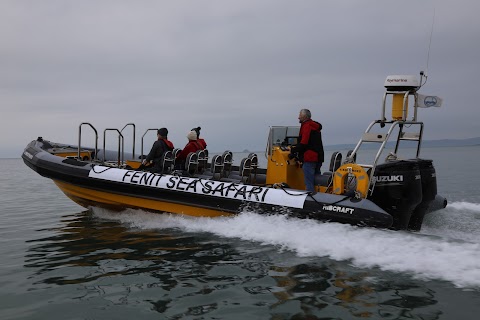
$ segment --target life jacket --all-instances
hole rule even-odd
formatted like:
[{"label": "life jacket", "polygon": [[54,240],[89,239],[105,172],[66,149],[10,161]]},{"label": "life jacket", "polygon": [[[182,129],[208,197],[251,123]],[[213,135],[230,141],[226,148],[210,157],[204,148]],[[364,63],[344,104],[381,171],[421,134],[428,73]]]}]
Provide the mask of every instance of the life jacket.
[{"label": "life jacket", "polygon": [[172,142],[167,139],[163,138],[159,139],[162,141],[163,141],[168,151],[172,151],[174,148],[174,146]]},{"label": "life jacket", "polygon": [[311,150],[316,152],[318,153],[322,152],[323,154],[323,145],[321,132],[322,126],[320,123],[312,120],[314,122],[318,124],[320,129],[316,130],[311,130],[309,140],[307,146],[307,150]]},{"label": "life jacket", "polygon": [[[301,161],[310,162],[324,162],[324,155],[322,139],[321,133],[322,125],[318,122],[310,119],[302,124],[299,137],[299,144],[301,152],[299,154]],[[309,130],[309,136],[307,144],[301,144],[303,139],[302,135],[306,133],[306,130]],[[300,146],[304,146],[303,148]]]},{"label": "life jacket", "polygon": [[192,140],[189,142],[191,142],[199,148],[196,150],[204,150],[204,148],[203,144],[202,144],[196,140]]},{"label": "life jacket", "polygon": [[183,160],[186,159],[186,158],[190,152],[195,152],[199,150],[203,150],[204,149],[202,145],[194,140],[189,140],[189,141],[183,150],[178,153],[177,155],[177,159]]},{"label": "life jacket", "polygon": [[204,139],[200,138],[199,137],[196,141],[200,144],[202,145],[203,149],[206,149],[207,145]]}]

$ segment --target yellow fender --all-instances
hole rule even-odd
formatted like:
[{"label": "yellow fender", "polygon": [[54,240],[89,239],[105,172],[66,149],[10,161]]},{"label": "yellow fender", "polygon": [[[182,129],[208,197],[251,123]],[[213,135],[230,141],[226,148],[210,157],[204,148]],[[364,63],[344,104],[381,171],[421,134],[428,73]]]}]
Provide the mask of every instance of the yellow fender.
[{"label": "yellow fender", "polygon": [[356,191],[359,192],[362,198],[365,198],[367,194],[369,181],[369,177],[364,168],[357,164],[353,163],[348,163],[341,166],[335,171],[333,179],[333,194],[342,194],[345,189],[345,180],[349,173],[353,174],[356,178],[357,185],[356,187]]}]

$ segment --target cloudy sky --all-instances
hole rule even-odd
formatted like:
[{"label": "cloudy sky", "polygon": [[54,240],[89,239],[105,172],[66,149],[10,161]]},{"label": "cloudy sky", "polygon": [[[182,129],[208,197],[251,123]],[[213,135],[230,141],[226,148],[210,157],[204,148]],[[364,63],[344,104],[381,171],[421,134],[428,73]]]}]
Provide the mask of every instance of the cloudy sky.
[{"label": "cloudy sky", "polygon": [[[0,157],[19,157],[26,144],[38,136],[54,141],[74,143],[78,140],[78,127],[81,122],[91,122],[101,134],[105,128],[121,128],[130,121],[137,125],[137,139],[148,128],[168,127],[174,146],[183,147],[186,142],[185,134],[193,127],[200,126],[210,150],[264,150],[269,125],[296,125],[300,107],[310,107],[314,119],[323,124],[324,144],[355,143],[370,122],[380,116],[385,77],[390,74],[418,74],[421,69],[428,72],[428,82],[420,92],[439,95],[445,99],[442,108],[420,110],[420,119],[426,122],[425,139],[458,139],[480,136],[478,92],[480,69],[480,2],[473,0],[404,0],[400,1],[380,0],[309,1],[255,0],[230,1],[92,0],[73,1],[63,0],[0,0]],[[155,137],[148,138],[147,149]]]}]

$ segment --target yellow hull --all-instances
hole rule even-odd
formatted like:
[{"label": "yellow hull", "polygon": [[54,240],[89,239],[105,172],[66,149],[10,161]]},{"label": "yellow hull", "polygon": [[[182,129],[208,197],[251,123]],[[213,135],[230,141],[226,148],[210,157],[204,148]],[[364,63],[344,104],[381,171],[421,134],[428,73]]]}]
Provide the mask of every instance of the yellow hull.
[{"label": "yellow hull", "polygon": [[125,161],[127,165],[131,167],[133,169],[138,169],[140,167],[141,163],[141,161],[139,160],[127,160]]},{"label": "yellow hull", "polygon": [[[70,151],[65,151],[59,150],[61,151],[52,151],[51,153],[57,156],[64,157],[76,157],[78,156],[78,152],[74,150]],[[89,151],[82,151],[80,154],[80,156],[83,161],[87,161],[92,159],[91,152]]]},{"label": "yellow hull", "polygon": [[230,213],[203,208],[201,207],[195,207],[174,203],[156,200],[146,199],[94,190],[87,188],[77,186],[56,180],[53,180],[60,190],[71,199],[80,205],[86,207],[93,205],[119,210],[127,208],[135,208],[153,211],[168,212],[200,217],[216,217],[233,215]]}]

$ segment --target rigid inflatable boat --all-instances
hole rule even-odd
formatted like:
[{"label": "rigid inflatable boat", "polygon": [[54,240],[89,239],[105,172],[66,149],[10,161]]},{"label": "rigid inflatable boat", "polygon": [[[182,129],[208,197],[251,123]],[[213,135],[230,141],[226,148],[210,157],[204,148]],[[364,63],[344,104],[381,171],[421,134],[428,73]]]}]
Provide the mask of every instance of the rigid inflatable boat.
[{"label": "rigid inflatable boat", "polygon": [[[260,214],[277,214],[309,219],[383,228],[420,230],[425,214],[446,207],[446,200],[437,194],[436,176],[432,160],[419,158],[424,124],[416,119],[421,96],[417,93],[423,78],[422,73],[419,81],[413,76],[388,76],[385,84],[386,90],[383,101],[381,118],[370,124],[355,147],[346,154],[344,161],[341,152],[333,152],[328,170],[315,177],[315,193],[305,191],[301,163],[290,156],[291,147],[296,144],[299,132],[299,126],[274,126],[270,128],[265,155],[267,162],[266,168],[260,168],[257,154],[252,153],[241,160],[238,166],[234,164],[233,153],[229,151],[209,157],[208,150],[202,150],[190,154],[181,169],[175,162],[176,149],[162,156],[163,171],[155,173],[138,169],[143,155],[143,139],[148,130],[142,136],[140,157],[135,156],[135,125],[130,123],[121,129],[104,129],[103,150],[98,149],[98,132],[91,123],[82,123],[79,127],[78,145],[74,146],[48,141],[40,137],[28,144],[22,155],[24,162],[37,173],[52,180],[71,199],[84,207],[95,206],[113,209],[138,208],[144,210],[207,217],[233,215],[249,209]],[[81,147],[82,130],[83,126],[89,126],[95,134],[95,146],[90,148]],[[133,129],[133,153],[125,159],[123,132],[130,125]],[[108,152],[105,148],[106,132],[114,130],[118,135],[118,150]],[[364,145],[375,145],[376,154],[369,163],[357,163],[357,155],[364,151],[372,155],[372,148]],[[405,159],[400,155],[401,146],[406,140],[408,149],[416,148],[414,157]],[[413,116],[411,120],[407,120],[409,101],[413,101]],[[386,118],[386,104],[392,100],[391,119]],[[390,148],[392,149],[381,164],[380,159]]]}]

